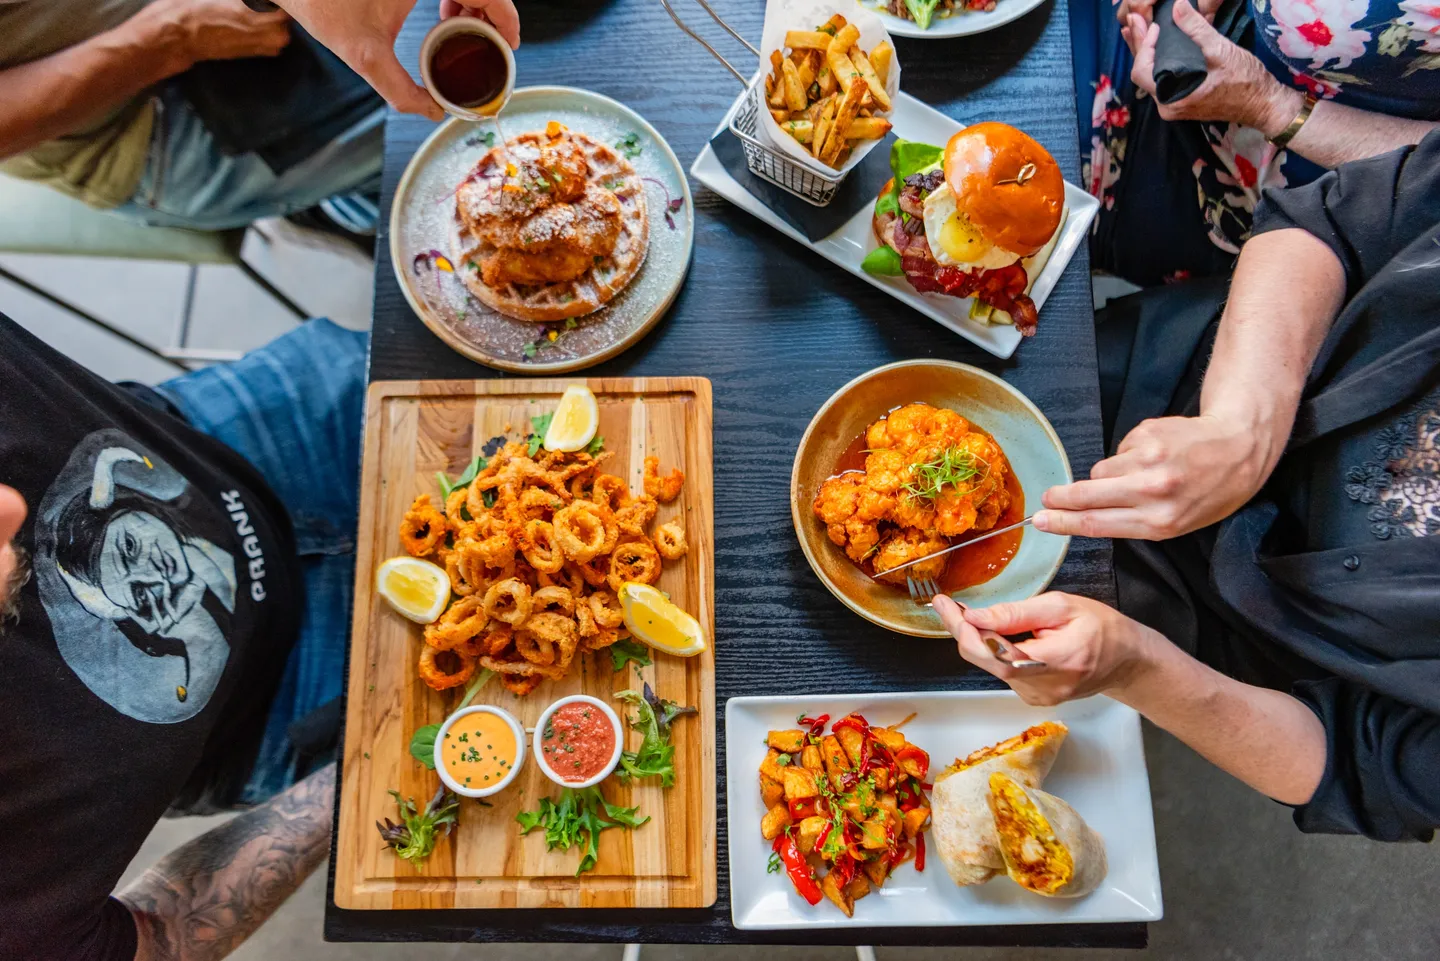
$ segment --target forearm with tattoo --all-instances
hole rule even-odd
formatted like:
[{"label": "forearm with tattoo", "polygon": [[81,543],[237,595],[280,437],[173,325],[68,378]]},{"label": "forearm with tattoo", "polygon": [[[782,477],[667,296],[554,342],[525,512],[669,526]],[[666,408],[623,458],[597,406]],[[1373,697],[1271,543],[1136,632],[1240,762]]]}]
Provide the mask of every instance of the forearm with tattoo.
[{"label": "forearm with tattoo", "polygon": [[138,933],[137,961],[213,961],[229,954],[257,929],[327,856],[330,840],[336,769],[332,763],[266,803],[248,811],[169,853],[117,896],[133,913]]}]

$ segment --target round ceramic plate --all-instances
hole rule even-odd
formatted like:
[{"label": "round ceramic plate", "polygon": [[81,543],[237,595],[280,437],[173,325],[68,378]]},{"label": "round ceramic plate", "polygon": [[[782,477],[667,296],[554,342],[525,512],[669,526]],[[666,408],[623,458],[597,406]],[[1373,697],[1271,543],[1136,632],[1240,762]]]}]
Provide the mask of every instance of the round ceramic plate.
[{"label": "round ceramic plate", "polygon": [[[1063,446],[1049,421],[1029,399],[998,377],[977,368],[956,362],[916,360],[882,366],[859,376],[830,397],[812,419],[797,449],[791,480],[792,519],[801,547],[816,574],[832,593],[855,612],[881,626],[900,633],[928,637],[948,636],[931,608],[913,603],[906,588],[873,580],[832,543],[812,507],[816,493],[848,446],[874,421],[899,406],[919,401],[955,410],[992,435],[1005,452],[1023,492],[1027,515],[1039,507],[1042,493],[1053,485],[1069,483],[1073,477]],[[967,605],[980,606],[1025,599],[1043,591],[1055,576],[1068,550],[1069,538],[1026,529],[1013,559],[993,579],[951,595]]]},{"label": "round ceramic plate", "polygon": [[437,128],[412,157],[398,184],[391,212],[390,254],[399,284],[413,310],[436,335],[461,354],[488,366],[521,373],[552,374],[578,370],[609,359],[636,343],[664,314],[682,286],[693,250],[693,203],[683,168],[664,138],[638,114],[614,100],[592,92],[568,87],[517,88],[498,120],[507,138],[542,129],[553,120],[617,147],[645,180],[649,230],[648,252],[639,273],[622,292],[596,312],[571,322],[539,323],[509,318],[479,303],[454,274],[450,246],[454,191],[499,137],[492,123],[471,123],[452,118]]},{"label": "round ceramic plate", "polygon": [[895,36],[925,39],[939,39],[977,34],[1003,26],[1025,15],[1042,4],[1045,0],[998,0],[995,10],[987,12],[958,12],[946,17],[934,17],[928,29],[921,29],[913,21],[897,17],[884,12],[883,5],[862,0],[856,0],[857,4],[875,12],[879,15],[889,33]]}]

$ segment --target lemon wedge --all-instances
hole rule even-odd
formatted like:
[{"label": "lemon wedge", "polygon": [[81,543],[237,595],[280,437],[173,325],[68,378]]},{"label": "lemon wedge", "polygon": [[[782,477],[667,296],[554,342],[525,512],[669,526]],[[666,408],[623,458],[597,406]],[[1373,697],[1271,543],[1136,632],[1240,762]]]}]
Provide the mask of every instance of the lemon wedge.
[{"label": "lemon wedge", "polygon": [[703,629],[696,619],[671,602],[662,592],[652,586],[636,582],[628,582],[621,587],[620,598],[625,625],[635,637],[653,649],[677,656],[690,657],[706,650],[707,643]]},{"label": "lemon wedge", "polygon": [[377,570],[376,591],[401,615],[417,623],[428,624],[437,619],[447,607],[451,593],[450,582],[445,570],[430,562],[409,556],[400,556],[384,561]]},{"label": "lemon wedge", "polygon": [[588,387],[581,385],[572,385],[565,390],[553,415],[543,440],[545,450],[563,452],[574,452],[584,449],[595,437],[599,424],[599,410],[595,396]]}]

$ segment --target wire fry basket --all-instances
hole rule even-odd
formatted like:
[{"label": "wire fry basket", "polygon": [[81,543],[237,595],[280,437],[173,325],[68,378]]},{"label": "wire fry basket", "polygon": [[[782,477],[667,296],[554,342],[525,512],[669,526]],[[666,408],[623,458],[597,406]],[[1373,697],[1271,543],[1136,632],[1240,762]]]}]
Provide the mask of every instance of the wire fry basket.
[{"label": "wire fry basket", "polygon": [[[764,102],[763,72],[752,82],[704,39],[679,18],[669,0],[659,0],[666,11],[682,31],[697,41],[736,77],[745,88],[745,92],[732,109],[728,121],[728,129],[742,144],[748,169],[755,175],[818,207],[823,207],[831,202],[845,175],[838,171],[830,175],[809,168],[764,142],[759,131],[760,110],[766,109]],[[705,12],[730,35],[760,59],[760,52],[724,21],[710,6],[707,0],[695,0]]]}]

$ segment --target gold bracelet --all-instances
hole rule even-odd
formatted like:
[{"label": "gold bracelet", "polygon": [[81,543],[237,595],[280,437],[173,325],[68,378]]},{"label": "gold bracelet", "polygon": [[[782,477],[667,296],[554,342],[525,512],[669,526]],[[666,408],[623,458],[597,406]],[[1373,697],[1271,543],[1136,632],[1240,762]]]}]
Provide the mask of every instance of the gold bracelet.
[{"label": "gold bracelet", "polygon": [[1307,93],[1301,107],[1294,118],[1280,133],[1267,139],[1277,148],[1284,148],[1298,133],[1309,118],[1317,102],[1317,98],[1311,93]]}]

